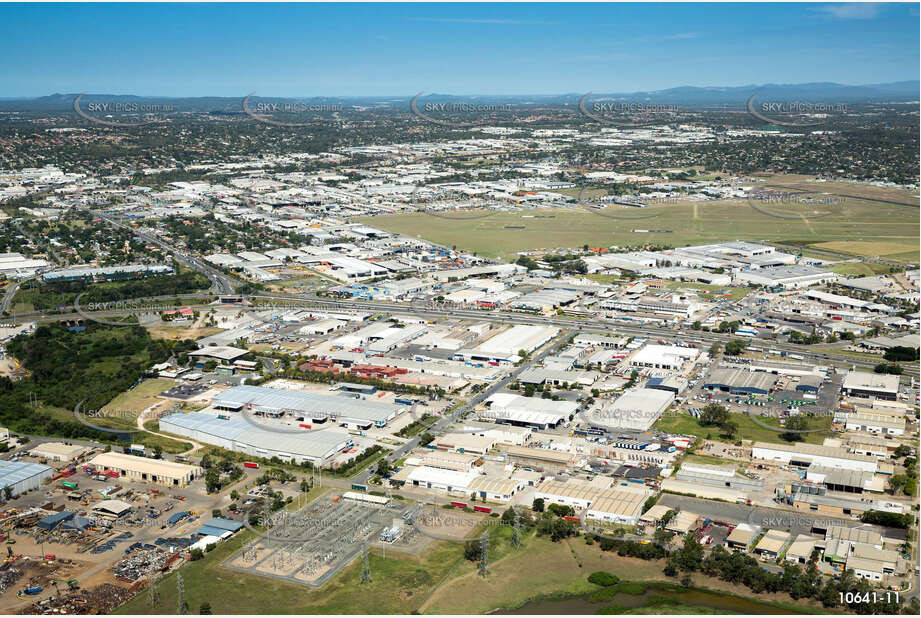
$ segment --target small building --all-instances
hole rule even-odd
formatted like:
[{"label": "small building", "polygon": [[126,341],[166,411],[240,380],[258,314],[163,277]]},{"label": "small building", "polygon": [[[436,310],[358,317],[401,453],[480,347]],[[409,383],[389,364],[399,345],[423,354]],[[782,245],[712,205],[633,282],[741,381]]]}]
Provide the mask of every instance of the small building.
[{"label": "small building", "polygon": [[585,515],[589,519],[600,521],[633,526],[639,521],[642,509],[650,494],[643,486],[637,489],[621,487],[612,487],[601,491],[597,498],[591,503]]},{"label": "small building", "polygon": [[601,489],[587,482],[574,479],[563,481],[548,479],[535,488],[535,498],[543,499],[548,504],[553,503],[572,507],[579,510],[588,508],[591,503],[601,494]]},{"label": "small building", "polygon": [[224,362],[231,362],[249,353],[247,349],[242,349],[229,346],[208,346],[203,348],[189,352],[189,356],[200,358],[211,359]]},{"label": "small building", "polygon": [[513,497],[527,485],[519,480],[501,478],[487,475],[478,475],[472,479],[467,488],[480,499],[502,502],[510,502]]},{"label": "small building", "polygon": [[89,450],[88,448],[80,445],[70,445],[59,442],[47,442],[38,445],[29,451],[30,456],[51,461],[71,461]]},{"label": "small building", "polygon": [[700,518],[699,514],[687,511],[680,511],[666,524],[665,529],[678,535],[682,536],[686,534],[695,527]]},{"label": "small building", "polygon": [[449,433],[435,439],[434,446],[439,449],[465,454],[485,455],[495,445],[495,440],[489,437],[470,434],[458,433]]},{"label": "small building", "polygon": [[568,452],[555,451],[548,449],[519,446],[509,446],[506,452],[508,461],[521,466],[535,468],[543,471],[556,472],[573,467],[575,462],[574,457]]},{"label": "small building", "polygon": [[656,504],[638,518],[640,521],[651,524],[657,524],[670,511],[675,510],[663,504]]},{"label": "small building", "polygon": [[406,480],[407,485],[451,492],[467,492],[470,484],[477,475],[473,473],[468,473],[422,466],[418,466],[409,473]]},{"label": "small building", "polygon": [[849,556],[846,561],[846,568],[853,571],[855,576],[864,579],[877,582],[882,581],[884,575],[883,566],[881,562],[867,558],[861,558],[854,556]]},{"label": "small building", "polygon": [[848,372],[842,384],[842,392],[849,397],[853,397],[888,400],[893,401],[897,400],[899,384],[899,375],[893,375],[872,373],[852,370]]},{"label": "small building", "polygon": [[94,515],[108,519],[115,520],[125,516],[131,511],[131,505],[120,500],[111,499],[101,501],[94,506],[92,510]]},{"label": "small building", "polygon": [[795,390],[798,392],[813,394],[817,394],[822,384],[822,377],[817,375],[806,375],[801,377],[800,382],[796,385]]},{"label": "small building", "polygon": [[740,551],[747,552],[758,534],[758,528],[745,523],[741,523],[727,536],[726,543],[727,548],[733,551]]},{"label": "small building", "polygon": [[790,536],[788,532],[779,530],[768,530],[755,546],[754,553],[760,556],[765,560],[776,560],[782,552],[783,549],[790,540]]},{"label": "small building", "polygon": [[800,534],[789,546],[784,557],[785,561],[800,564],[807,564],[815,551],[823,552],[825,548],[825,540],[810,535]]}]

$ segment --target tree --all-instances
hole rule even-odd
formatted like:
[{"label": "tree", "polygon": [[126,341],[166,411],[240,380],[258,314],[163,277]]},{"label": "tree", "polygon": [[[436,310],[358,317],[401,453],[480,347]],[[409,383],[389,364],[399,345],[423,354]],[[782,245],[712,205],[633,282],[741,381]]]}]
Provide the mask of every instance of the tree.
[{"label": "tree", "polygon": [[419,437],[419,442],[421,446],[425,446],[431,443],[435,438],[433,434],[426,432]]},{"label": "tree", "polygon": [[721,426],[722,434],[732,439],[736,435],[738,431],[738,424],[732,420],[724,422]]},{"label": "tree", "polygon": [[884,359],[888,361],[905,362],[911,362],[919,359],[919,349],[905,346],[895,346],[886,350],[884,354]]},{"label": "tree", "polygon": [[469,561],[474,562],[481,560],[481,551],[482,545],[480,540],[472,540],[465,543],[464,550],[464,558]]},{"label": "tree", "polygon": [[532,503],[532,511],[539,513],[543,513],[545,508],[545,502],[543,498],[535,498]]},{"label": "tree", "polygon": [[213,614],[211,606],[209,602],[204,602],[200,604],[199,613],[201,615],[209,615]]},{"label": "tree", "polygon": [[704,426],[721,426],[730,420],[730,415],[727,409],[719,404],[712,403],[706,405],[701,411],[700,424]]},{"label": "tree", "polygon": [[618,584],[620,580],[617,576],[605,571],[597,571],[592,573],[588,577],[588,581],[599,586],[608,587]]},{"label": "tree", "polygon": [[787,441],[792,442],[800,440],[803,431],[808,430],[809,425],[808,420],[804,414],[798,414],[787,418],[785,425],[785,431],[781,434],[781,438]]},{"label": "tree", "polygon": [[204,551],[200,548],[193,548],[190,552],[190,561],[196,561],[204,558]]},{"label": "tree", "polygon": [[736,356],[740,355],[746,346],[746,342],[739,340],[733,340],[726,343],[725,348],[725,354],[732,356]]},{"label": "tree", "polygon": [[379,461],[376,471],[377,475],[382,477],[386,477],[392,470],[391,464],[384,458]]},{"label": "tree", "polygon": [[654,533],[653,538],[655,543],[663,548],[667,548],[672,538],[672,533],[666,530],[662,529],[657,529]]},{"label": "tree", "polygon": [[888,483],[889,492],[892,494],[896,494],[901,492],[905,486],[909,479],[908,479],[907,475],[901,474],[897,475],[893,475],[889,478]]}]

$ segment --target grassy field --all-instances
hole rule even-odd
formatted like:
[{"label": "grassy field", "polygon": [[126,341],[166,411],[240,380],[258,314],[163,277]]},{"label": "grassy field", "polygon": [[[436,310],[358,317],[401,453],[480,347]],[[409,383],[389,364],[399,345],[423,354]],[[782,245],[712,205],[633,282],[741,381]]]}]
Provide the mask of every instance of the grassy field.
[{"label": "grassy field", "polygon": [[[765,424],[778,426],[778,432],[756,424],[747,414],[731,414],[731,418],[738,426],[739,430],[736,434],[737,439],[779,443],[788,443],[780,437],[783,430],[776,419],[758,418]],[[712,439],[719,439],[719,427],[708,427],[700,425],[698,420],[686,414],[679,414],[675,416],[667,416],[662,418],[654,424],[654,428],[667,432],[698,436],[705,439],[709,434]],[[830,433],[831,417],[817,417],[810,420],[810,429],[823,429],[823,431],[801,434],[801,441],[814,444],[821,444]]]},{"label": "grassy field", "polygon": [[174,380],[155,378],[145,380],[131,390],[122,393],[113,399],[110,403],[103,407],[103,411],[111,411],[109,410],[140,412],[154,404],[163,401],[155,396],[176,385]]},{"label": "grassy field", "polygon": [[845,262],[827,267],[827,269],[839,274],[862,277],[875,275],[889,272],[889,266],[877,263],[859,262]]},{"label": "grassy field", "polygon": [[[662,571],[663,561],[647,561],[601,552],[596,544],[588,545],[579,537],[556,543],[530,534],[519,549],[511,548],[508,527],[490,526],[490,573],[485,579],[477,573],[475,563],[463,560],[463,546],[459,543],[436,542],[417,556],[388,551],[386,560],[377,549],[369,554],[372,582],[360,584],[360,561],[356,560],[320,589],[279,579],[254,575],[225,568],[221,564],[251,538],[252,533],[244,531],[220,545],[200,560],[188,563],[181,568],[189,613],[196,613],[203,602],[209,602],[214,613],[253,614],[265,613],[268,607],[273,613],[325,614],[410,613],[443,614],[481,614],[500,608],[518,607],[532,599],[589,594],[599,589],[585,578],[594,571],[605,570],[627,581],[668,582]],[[117,610],[117,614],[153,614],[174,613],[177,601],[174,572],[159,583],[160,603],[154,606],[146,590]],[[775,593],[748,596],[796,610],[809,612],[810,606],[791,603],[786,595]],[[722,593],[738,592],[737,586],[701,577],[695,584]]]},{"label": "grassy field", "polygon": [[184,340],[189,339],[195,340],[222,332],[227,329],[215,327],[192,327],[185,325],[176,325],[174,326],[162,326],[146,327],[152,337],[155,338]]},{"label": "grassy field", "polygon": [[[386,560],[379,551],[372,551],[369,557],[372,583],[360,584],[361,560],[355,560],[330,582],[320,589],[279,579],[259,576],[222,568],[221,563],[241,547],[253,534],[245,530],[231,539],[219,545],[202,560],[188,563],[181,570],[184,582],[185,596],[191,614],[197,614],[202,603],[209,602],[214,614],[263,614],[267,613],[318,614],[409,613],[418,607],[428,594],[463,557],[460,544],[438,543],[418,557],[388,552]],[[159,586],[161,601],[155,608],[146,589],[116,611],[120,614],[152,614],[175,613],[177,604],[175,572],[162,580]]]},{"label": "grassy field", "polygon": [[[727,299],[733,302],[737,302],[749,294],[753,288],[743,287],[732,287],[690,282],[670,282],[666,287],[671,290],[688,289],[699,290],[701,299],[710,300],[718,298]],[[728,294],[723,293],[728,291]]]},{"label": "grassy field", "polygon": [[918,263],[918,241],[907,241],[904,236],[889,240],[879,239],[871,241],[858,240],[852,241],[842,240],[817,243],[812,246],[818,248],[865,257],[881,257],[898,261],[905,261],[913,263]]},{"label": "grassy field", "polygon": [[[393,215],[363,218],[362,222],[390,231],[421,237],[442,244],[512,261],[517,250],[603,246],[638,247],[655,243],[672,246],[738,240],[790,242],[807,246],[813,243],[838,251],[856,255],[878,255],[897,260],[917,261],[919,212],[917,208],[849,198],[830,215],[809,219],[788,219],[772,217],[755,210],[745,201],[700,202],[652,206],[642,210],[642,215],[659,214],[657,217],[632,221],[604,216],[577,208],[540,210],[548,218],[532,218],[537,211],[533,209],[499,213],[483,218],[460,220],[435,217],[424,214]],[[636,215],[636,208],[611,206],[604,211],[625,216]],[[795,211],[795,206],[772,205],[771,210],[778,212]],[[658,230],[646,233],[633,231],[637,229]]]}]

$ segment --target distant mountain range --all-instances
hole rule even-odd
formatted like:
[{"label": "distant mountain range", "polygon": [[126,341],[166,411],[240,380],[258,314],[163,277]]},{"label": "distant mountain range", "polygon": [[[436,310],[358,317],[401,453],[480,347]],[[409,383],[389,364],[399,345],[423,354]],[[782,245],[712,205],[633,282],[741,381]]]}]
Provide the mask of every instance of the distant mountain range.
[{"label": "distant mountain range", "polygon": [[[759,100],[841,103],[916,102],[921,98],[921,80],[910,80],[883,84],[849,85],[825,82],[794,84],[770,84],[729,87],[705,87],[685,86],[661,90],[620,93],[592,92],[591,101],[598,101],[668,104],[680,106],[741,106],[756,92]],[[86,94],[81,102],[81,107],[96,102],[151,104],[167,104],[180,112],[242,113],[242,99],[248,93],[242,93],[240,97],[165,97],[101,94]],[[575,93],[544,95],[478,95],[468,96],[428,93],[420,97],[420,103],[435,101],[446,102],[509,103],[521,105],[575,105],[586,93]],[[309,104],[338,104],[350,106],[405,109],[414,95],[337,97],[332,96],[300,97],[254,96],[250,103],[251,109],[259,102],[297,102]],[[0,112],[72,112],[74,100],[78,94],[55,94],[33,98],[0,98]]]}]

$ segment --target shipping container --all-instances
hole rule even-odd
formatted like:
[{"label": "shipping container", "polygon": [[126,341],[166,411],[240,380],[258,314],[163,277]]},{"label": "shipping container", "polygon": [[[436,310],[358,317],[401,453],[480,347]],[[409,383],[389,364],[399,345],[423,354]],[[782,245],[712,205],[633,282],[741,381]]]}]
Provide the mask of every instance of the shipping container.
[{"label": "shipping container", "polygon": [[247,468],[257,469],[259,468],[259,464],[254,462],[243,462],[243,466]]},{"label": "shipping container", "polygon": [[76,489],[78,488],[78,484],[74,482],[66,481],[65,481],[61,483],[63,487],[65,487],[69,489]]},{"label": "shipping container", "polygon": [[474,506],[474,511],[486,513],[491,513],[491,508],[487,507],[479,506]]},{"label": "shipping container", "polygon": [[452,501],[451,503],[450,501],[450,505],[459,508],[466,508],[467,504],[465,503]]}]

